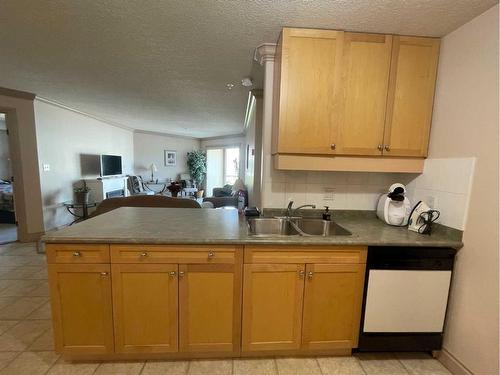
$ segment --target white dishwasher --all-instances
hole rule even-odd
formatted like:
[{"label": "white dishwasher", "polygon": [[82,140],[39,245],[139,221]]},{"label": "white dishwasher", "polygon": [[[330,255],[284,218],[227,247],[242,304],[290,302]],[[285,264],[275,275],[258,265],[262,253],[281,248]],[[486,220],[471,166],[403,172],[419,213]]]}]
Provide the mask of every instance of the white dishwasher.
[{"label": "white dishwasher", "polygon": [[424,351],[439,350],[441,346],[453,265],[455,250],[446,248],[371,247],[368,254],[367,267],[359,347],[359,351]]}]

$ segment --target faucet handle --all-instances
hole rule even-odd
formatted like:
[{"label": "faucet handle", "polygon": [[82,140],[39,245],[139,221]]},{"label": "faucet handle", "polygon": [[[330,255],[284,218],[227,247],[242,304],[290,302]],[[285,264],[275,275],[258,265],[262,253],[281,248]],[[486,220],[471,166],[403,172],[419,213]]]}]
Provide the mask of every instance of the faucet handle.
[{"label": "faucet handle", "polygon": [[292,207],[294,202],[291,200],[290,200],[287,206],[288,209],[291,209]]}]

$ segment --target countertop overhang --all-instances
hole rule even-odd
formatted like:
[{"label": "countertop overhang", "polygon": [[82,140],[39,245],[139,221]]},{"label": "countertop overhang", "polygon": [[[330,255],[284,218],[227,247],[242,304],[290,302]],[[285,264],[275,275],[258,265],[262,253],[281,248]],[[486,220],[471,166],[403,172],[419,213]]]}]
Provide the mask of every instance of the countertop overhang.
[{"label": "countertop overhang", "polygon": [[352,236],[304,237],[300,236],[262,237],[249,235],[246,219],[235,210],[213,209],[123,207],[62,229],[45,234],[41,240],[47,243],[126,243],[157,244],[242,244],[297,245],[331,245],[400,246],[431,247],[446,247],[459,249],[463,246],[461,231],[436,224],[431,235],[424,235],[409,231],[406,227],[396,227],[388,225],[379,220],[373,211],[333,211],[332,220],[352,232]]}]

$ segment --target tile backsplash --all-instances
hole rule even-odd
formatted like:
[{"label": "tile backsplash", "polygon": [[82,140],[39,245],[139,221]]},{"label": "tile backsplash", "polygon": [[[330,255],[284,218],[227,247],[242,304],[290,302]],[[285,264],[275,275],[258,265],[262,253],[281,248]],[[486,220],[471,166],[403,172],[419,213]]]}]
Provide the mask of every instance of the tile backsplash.
[{"label": "tile backsplash", "polygon": [[408,195],[413,205],[422,199],[432,207],[440,211],[441,215],[438,221],[443,224],[461,230],[465,229],[467,215],[474,173],[475,162],[475,158],[453,158],[439,159],[430,158],[425,160],[424,172],[408,184]]}]

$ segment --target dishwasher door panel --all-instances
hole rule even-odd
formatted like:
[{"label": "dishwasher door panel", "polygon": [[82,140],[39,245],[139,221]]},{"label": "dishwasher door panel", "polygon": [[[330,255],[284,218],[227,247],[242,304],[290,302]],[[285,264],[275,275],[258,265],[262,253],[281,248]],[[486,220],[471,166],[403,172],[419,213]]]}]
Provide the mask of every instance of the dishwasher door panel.
[{"label": "dishwasher door panel", "polygon": [[451,278],[451,271],[421,270],[385,270],[371,269],[369,271],[363,332],[370,333],[396,333],[419,332],[423,333],[442,332],[443,328]]}]

